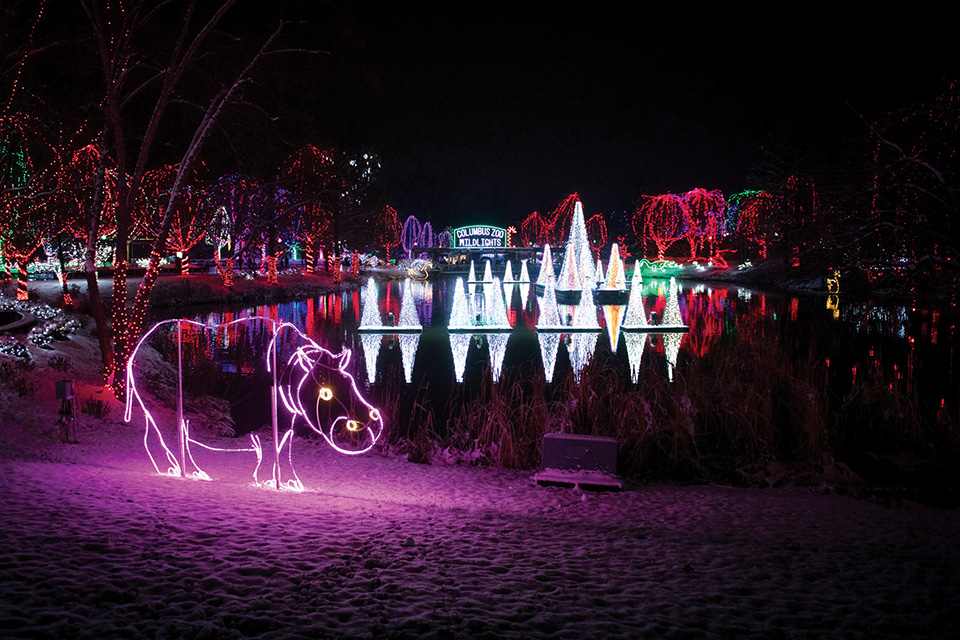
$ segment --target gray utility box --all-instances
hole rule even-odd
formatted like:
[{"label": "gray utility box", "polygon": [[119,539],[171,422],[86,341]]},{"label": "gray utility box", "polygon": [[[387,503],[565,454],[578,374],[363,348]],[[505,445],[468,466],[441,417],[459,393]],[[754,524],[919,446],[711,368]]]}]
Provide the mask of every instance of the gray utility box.
[{"label": "gray utility box", "polygon": [[620,481],[616,478],[617,468],[617,439],[609,437],[554,433],[549,433],[543,437],[541,470],[533,478],[538,482],[615,487],[621,487]]}]

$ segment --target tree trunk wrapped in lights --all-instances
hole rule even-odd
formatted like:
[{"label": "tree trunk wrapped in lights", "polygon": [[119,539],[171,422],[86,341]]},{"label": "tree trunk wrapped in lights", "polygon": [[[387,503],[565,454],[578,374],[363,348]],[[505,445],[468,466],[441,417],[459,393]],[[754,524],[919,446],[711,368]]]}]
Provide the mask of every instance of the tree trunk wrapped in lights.
[{"label": "tree trunk wrapped in lights", "polygon": [[[115,255],[113,344],[101,337],[101,347],[113,373],[124,368],[134,345],[141,335],[145,313],[158,273],[180,196],[185,189],[203,143],[217,124],[226,106],[237,98],[241,88],[250,78],[254,65],[271,49],[280,29],[265,39],[261,47],[241,65],[232,82],[216,86],[201,108],[200,119],[182,153],[152,249],[145,275],[129,308],[126,291],[126,276],[128,252],[137,200],[141,195],[148,166],[154,159],[154,143],[161,144],[158,132],[167,109],[181,97],[177,92],[188,71],[192,70],[205,52],[206,42],[236,0],[225,0],[200,24],[194,24],[192,4],[180,23],[180,31],[172,46],[162,53],[167,59],[159,63],[162,70],[151,83],[143,83],[142,73],[151,73],[146,65],[136,62],[144,57],[141,40],[145,30],[156,25],[151,6],[145,3],[111,4],[101,0],[80,0],[88,19],[99,56],[104,85],[102,101],[107,137],[117,169],[118,184],[116,247]],[[121,374],[111,381],[119,398],[126,396]],[[135,95],[139,106],[137,113],[127,111],[126,106]],[[141,128],[133,124],[138,112],[146,116]]]}]

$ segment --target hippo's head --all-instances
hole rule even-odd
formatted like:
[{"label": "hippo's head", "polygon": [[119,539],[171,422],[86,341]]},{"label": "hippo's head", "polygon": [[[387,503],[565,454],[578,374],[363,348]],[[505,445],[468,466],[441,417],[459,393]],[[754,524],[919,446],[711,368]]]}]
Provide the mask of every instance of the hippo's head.
[{"label": "hippo's head", "polygon": [[337,355],[313,343],[299,348],[290,359],[284,378],[287,384],[281,386],[281,396],[288,409],[296,416],[301,416],[312,429],[324,437],[331,446],[343,453],[354,454],[366,452],[376,443],[383,431],[383,420],[379,410],[371,405],[361,394],[352,375],[346,370],[352,353],[348,348]]}]

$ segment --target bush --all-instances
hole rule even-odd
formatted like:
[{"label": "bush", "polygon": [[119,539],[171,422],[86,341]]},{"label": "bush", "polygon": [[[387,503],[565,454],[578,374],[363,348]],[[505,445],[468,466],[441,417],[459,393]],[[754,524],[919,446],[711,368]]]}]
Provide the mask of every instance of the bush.
[{"label": "bush", "polygon": [[83,404],[81,408],[81,412],[101,420],[106,418],[111,413],[111,408],[109,404],[100,399],[90,396]]}]

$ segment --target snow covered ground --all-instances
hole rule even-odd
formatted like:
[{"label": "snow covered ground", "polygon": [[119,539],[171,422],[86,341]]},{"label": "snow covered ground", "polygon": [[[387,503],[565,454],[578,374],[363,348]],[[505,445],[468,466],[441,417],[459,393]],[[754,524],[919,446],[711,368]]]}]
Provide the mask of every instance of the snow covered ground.
[{"label": "snow covered ground", "polygon": [[530,473],[460,466],[423,466],[373,454],[345,458],[318,441],[297,441],[293,453],[307,493],[280,493],[250,485],[251,458],[226,453],[209,468],[214,482],[158,477],[142,450],[140,426],[86,420],[76,445],[54,444],[52,434],[24,434],[5,424],[2,436],[34,444],[0,460],[7,487],[0,495],[0,636],[7,638],[478,637],[844,637],[944,637],[957,634],[960,528],[957,512],[905,503],[889,506],[809,489],[735,489],[718,486],[644,486],[618,493],[588,493],[533,485]]},{"label": "snow covered ground", "polygon": [[[143,424],[139,413],[126,425],[118,403],[104,421],[83,415],[75,444],[59,443],[50,361],[59,354],[71,360],[81,399],[110,397],[96,386],[97,349],[88,331],[46,353],[32,348],[38,392],[26,398],[0,388],[0,469],[6,485],[0,495],[0,638],[456,638],[603,638],[607,637],[726,638],[941,638],[960,635],[960,518],[957,511],[903,502],[886,505],[813,488],[744,489],[719,486],[640,486],[612,494],[535,486],[531,473],[450,465],[423,466],[372,453],[356,457],[341,456],[320,441],[296,440],[292,453],[306,493],[279,492],[251,485],[253,454],[221,454],[209,460],[210,482],[157,476],[142,446]],[[222,445],[243,442],[216,437],[216,419],[193,433]]]}]

